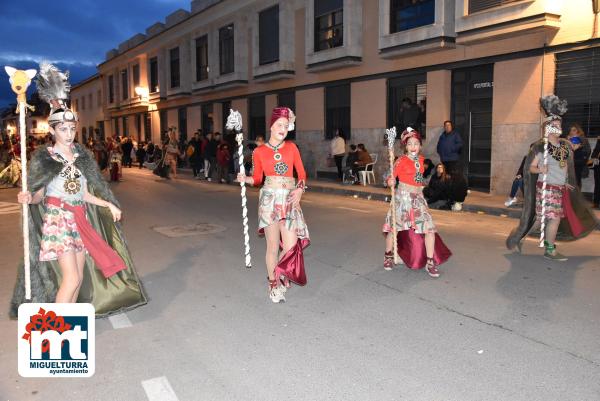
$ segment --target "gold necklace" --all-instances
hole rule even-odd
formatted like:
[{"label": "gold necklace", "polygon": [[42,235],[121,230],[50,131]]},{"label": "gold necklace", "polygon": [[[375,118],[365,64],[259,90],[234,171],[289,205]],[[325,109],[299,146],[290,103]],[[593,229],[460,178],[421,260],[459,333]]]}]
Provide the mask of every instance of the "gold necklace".
[{"label": "gold necklace", "polygon": [[561,142],[558,146],[551,144],[553,143],[548,143],[549,151],[550,155],[557,161],[558,161],[561,168],[565,168],[569,154],[569,149],[566,144]]}]

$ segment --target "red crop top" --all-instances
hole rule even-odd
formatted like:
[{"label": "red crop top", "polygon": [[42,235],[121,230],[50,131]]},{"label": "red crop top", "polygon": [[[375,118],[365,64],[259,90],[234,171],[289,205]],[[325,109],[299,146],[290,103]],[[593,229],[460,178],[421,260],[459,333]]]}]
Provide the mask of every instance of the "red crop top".
[{"label": "red crop top", "polygon": [[275,156],[276,152],[266,144],[256,148],[253,153],[253,157],[254,173],[253,171],[254,186],[260,185],[263,181],[263,176],[276,176],[293,177],[293,170],[295,169],[298,177],[298,181],[306,181],[306,174],[297,146],[292,142],[286,141],[283,146],[279,148],[278,152],[281,156],[281,160],[275,160]]},{"label": "red crop top", "polygon": [[[399,179],[400,182],[411,185],[416,186],[423,186],[422,178],[424,171],[424,156],[419,156],[418,160],[419,160],[420,167],[418,172],[420,173],[417,178],[417,170],[415,166],[415,161],[406,155],[402,155],[398,160],[395,165],[394,170],[394,176]],[[421,181],[419,183],[418,178],[420,177]]]}]

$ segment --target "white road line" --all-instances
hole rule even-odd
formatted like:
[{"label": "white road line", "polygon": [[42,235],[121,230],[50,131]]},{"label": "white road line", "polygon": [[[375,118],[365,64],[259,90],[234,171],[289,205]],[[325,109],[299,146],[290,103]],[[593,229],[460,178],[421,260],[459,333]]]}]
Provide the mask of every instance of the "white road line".
[{"label": "white road line", "polygon": [[118,314],[110,316],[109,315],[109,320],[111,323],[114,329],[118,329],[132,327],[132,324],[126,313],[120,313],[122,314]]},{"label": "white road line", "polygon": [[370,211],[359,209],[352,208],[340,206],[336,207],[339,209],[341,209],[353,211],[364,213],[370,213]]},{"label": "white road line", "polygon": [[143,381],[141,383],[146,393],[146,395],[149,401],[180,401],[171,386],[168,380],[165,376],[159,377]]}]

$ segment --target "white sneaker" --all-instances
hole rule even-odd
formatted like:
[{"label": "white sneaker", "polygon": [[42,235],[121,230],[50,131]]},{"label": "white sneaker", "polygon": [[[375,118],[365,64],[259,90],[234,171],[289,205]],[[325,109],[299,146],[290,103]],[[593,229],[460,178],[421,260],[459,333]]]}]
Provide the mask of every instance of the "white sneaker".
[{"label": "white sneaker", "polygon": [[514,198],[510,198],[505,202],[504,203],[506,207],[510,207],[511,206],[517,202],[517,198],[516,197]]},{"label": "white sneaker", "polygon": [[462,202],[455,202],[452,207],[452,210],[455,211],[461,211],[462,209]]},{"label": "white sneaker", "polygon": [[275,303],[285,302],[285,298],[284,294],[281,289],[281,285],[277,287],[271,288],[269,290],[269,295],[272,302]]},{"label": "white sneaker", "polygon": [[209,182],[213,181],[212,180],[209,176],[206,180]]}]

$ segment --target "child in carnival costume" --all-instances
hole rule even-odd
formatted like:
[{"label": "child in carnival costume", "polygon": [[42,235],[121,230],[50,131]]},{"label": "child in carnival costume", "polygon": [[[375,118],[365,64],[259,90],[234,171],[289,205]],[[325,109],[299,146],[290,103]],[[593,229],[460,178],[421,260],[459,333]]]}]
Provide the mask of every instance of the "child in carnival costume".
[{"label": "child in carnival costume", "polygon": [[[290,281],[302,286],[307,282],[304,266],[303,250],[310,244],[309,233],[300,205],[301,198],[305,190],[306,173],[297,147],[292,141],[285,141],[289,130],[294,130],[295,115],[288,107],[278,107],[273,110],[270,121],[270,136],[267,142],[255,149],[253,153],[253,176],[247,177],[243,174],[238,174],[238,181],[243,181],[247,184],[256,186],[263,185],[260,191],[258,215],[259,223],[259,234],[265,234],[267,243],[266,261],[269,284],[269,296],[273,303],[285,302],[285,294]],[[298,181],[293,178],[295,169]]]},{"label": "child in carnival costume", "polygon": [[[147,302],[143,289],[135,271],[119,221],[122,214],[118,203],[103,177],[92,153],[75,142],[78,120],[76,114],[67,105],[70,88],[68,81],[68,73],[63,73],[51,64],[42,62],[37,80],[37,88],[41,98],[51,105],[48,126],[56,144],[52,147],[41,146],[32,156],[29,166],[29,188],[18,194],[18,201],[29,205],[30,254],[32,302],[49,303],[55,302],[66,303],[84,302],[93,304],[98,318],[142,305]],[[16,317],[19,305],[25,301],[23,265],[20,265],[10,309],[11,316]]]},{"label": "child in carnival costume", "polygon": [[544,258],[564,262],[568,258],[556,251],[555,240],[571,241],[587,236],[597,225],[596,219],[577,186],[574,164],[574,154],[568,140],[560,138],[562,131],[562,116],[567,110],[567,103],[553,94],[542,98],[540,102],[546,116],[542,124],[543,138],[533,144],[524,162],[523,181],[524,205],[519,224],[511,233],[506,241],[507,249],[517,248],[521,253],[522,241],[527,234],[540,234],[540,230],[543,226]]},{"label": "child in carnival costume", "polygon": [[429,276],[436,278],[440,276],[440,270],[436,267],[445,262],[451,255],[450,250],[446,247],[438,233],[423,195],[424,181],[423,175],[425,170],[424,163],[425,159],[420,153],[422,144],[420,134],[409,126],[400,136],[405,153],[397,159],[394,165],[393,175],[388,178],[388,186],[393,187],[399,181],[395,194],[396,219],[395,227],[392,227],[392,209],[388,211],[383,228],[383,232],[386,238],[385,243],[384,269],[392,270],[394,264],[393,247],[393,242],[396,238],[398,246],[398,254],[407,267],[414,269],[420,269],[424,267]]}]

